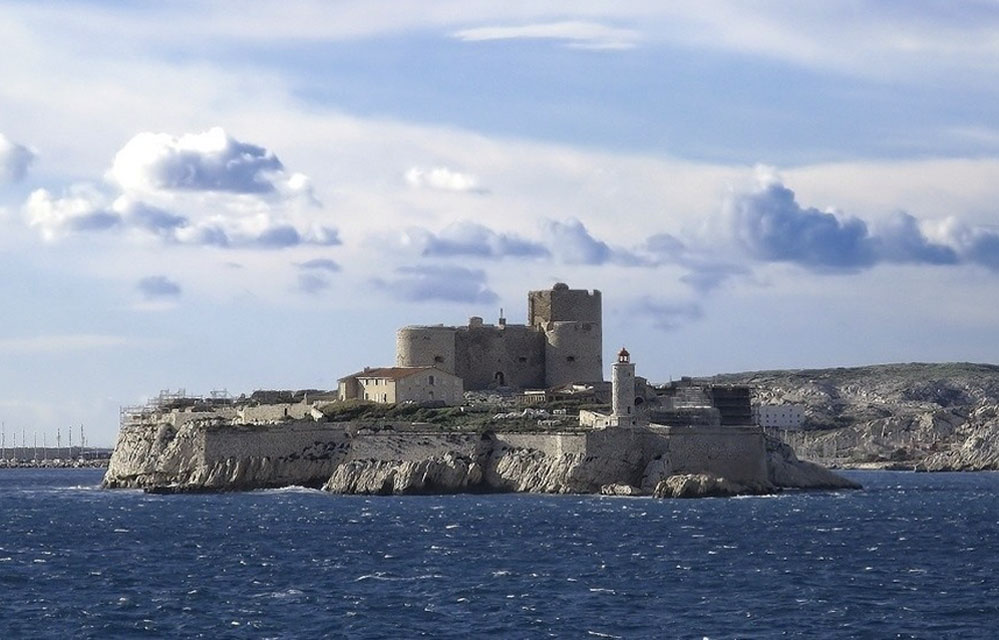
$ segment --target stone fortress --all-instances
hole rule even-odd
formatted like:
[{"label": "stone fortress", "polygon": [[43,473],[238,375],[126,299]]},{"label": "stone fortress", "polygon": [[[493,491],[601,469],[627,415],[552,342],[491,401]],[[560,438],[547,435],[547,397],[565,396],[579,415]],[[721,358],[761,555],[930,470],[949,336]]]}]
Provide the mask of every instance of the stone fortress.
[{"label": "stone fortress", "polygon": [[550,290],[531,291],[528,295],[528,321],[526,325],[510,324],[501,316],[496,325],[484,324],[481,317],[471,317],[467,326],[408,326],[398,330],[396,345],[396,367],[434,367],[462,378],[465,390],[481,390],[493,387],[509,387],[521,389],[552,388],[576,382],[589,383],[603,381],[601,310],[601,291],[570,289],[565,283],[558,283]]},{"label": "stone fortress", "polygon": [[[751,422],[748,389],[694,385],[691,380],[656,388],[637,376],[628,351],[621,349],[613,366],[610,390],[602,379],[601,292],[572,289],[560,282],[551,289],[529,292],[528,325],[508,325],[502,317],[495,326],[473,317],[467,326],[409,326],[397,332],[397,367],[368,369],[340,379],[336,397],[327,392],[257,392],[248,398],[181,398],[124,412],[118,441],[103,483],[105,487],[129,487],[163,491],[222,491],[298,485],[317,487],[336,493],[379,493],[516,492],[642,494],[662,497],[772,492],[781,487],[848,487],[850,482],[810,463],[799,461],[785,444],[769,439]],[[451,423],[408,422],[397,417],[343,418],[337,407],[353,407],[344,397],[419,409],[450,404],[441,394],[443,386],[455,391],[456,416],[476,412],[459,391],[465,389],[517,388],[528,399],[527,389],[577,387],[610,391],[610,414],[579,408],[579,415],[528,427],[509,425],[501,413],[470,429]],[[405,383],[417,389],[407,401]]]}]

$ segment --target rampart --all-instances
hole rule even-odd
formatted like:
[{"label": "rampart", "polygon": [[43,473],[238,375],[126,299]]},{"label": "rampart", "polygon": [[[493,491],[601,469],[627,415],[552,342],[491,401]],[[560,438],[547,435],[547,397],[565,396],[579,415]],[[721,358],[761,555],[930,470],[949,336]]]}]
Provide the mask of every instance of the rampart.
[{"label": "rampart", "polygon": [[220,491],[298,485],[326,488],[338,492],[381,492],[522,491],[557,493],[596,493],[605,485],[624,484],[649,492],[663,479],[673,474],[702,473],[722,477],[757,491],[770,488],[763,435],[756,427],[617,428],[558,432],[449,432],[414,423],[377,427],[348,423],[324,423],[306,419],[259,425],[225,424],[218,417],[184,421],[176,429],[169,414],[123,426],[103,484],[108,487],[168,487],[172,490]]}]

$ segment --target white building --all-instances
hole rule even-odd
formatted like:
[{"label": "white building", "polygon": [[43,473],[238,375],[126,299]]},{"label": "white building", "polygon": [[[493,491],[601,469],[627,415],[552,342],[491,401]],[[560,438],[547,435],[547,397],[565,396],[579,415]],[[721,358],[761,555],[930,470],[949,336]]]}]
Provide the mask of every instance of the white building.
[{"label": "white building", "polygon": [[766,428],[793,429],[800,429],[804,421],[805,406],[796,404],[781,404],[779,405],[758,405],[753,407],[754,419],[757,425]]},{"label": "white building", "polygon": [[434,367],[387,367],[383,368],[369,368],[338,380],[338,396],[340,400],[359,399],[388,404],[407,402],[441,402],[447,405],[462,404],[464,390],[461,378]]}]

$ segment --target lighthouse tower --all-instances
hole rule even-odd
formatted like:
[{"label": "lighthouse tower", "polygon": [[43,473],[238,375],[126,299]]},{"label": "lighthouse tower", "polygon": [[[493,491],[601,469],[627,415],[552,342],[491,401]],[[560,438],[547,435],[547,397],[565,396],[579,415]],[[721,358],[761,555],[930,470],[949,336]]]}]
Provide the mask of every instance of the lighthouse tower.
[{"label": "lighthouse tower", "polygon": [[612,422],[618,426],[637,426],[637,418],[635,408],[635,366],[630,360],[630,353],[623,347],[618,354],[617,360],[612,366]]}]

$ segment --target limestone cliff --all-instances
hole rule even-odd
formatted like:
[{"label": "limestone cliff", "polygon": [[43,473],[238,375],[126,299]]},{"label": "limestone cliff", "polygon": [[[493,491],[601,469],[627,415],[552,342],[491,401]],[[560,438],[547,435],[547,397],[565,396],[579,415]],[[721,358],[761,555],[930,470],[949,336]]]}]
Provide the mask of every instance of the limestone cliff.
[{"label": "limestone cliff", "polygon": [[[319,423],[306,419],[259,425],[233,425],[215,417],[171,421],[163,416],[123,426],[103,484],[107,487],[144,488],[160,491],[223,491],[298,485],[321,487],[330,492],[357,494],[409,494],[469,492],[607,493],[618,495],[653,495],[660,488],[681,483],[678,496],[765,493],[784,488],[842,488],[856,485],[811,463],[799,462],[787,446],[767,440],[756,428],[657,428],[538,433],[444,432],[420,425],[372,430],[341,423]],[[709,478],[696,481],[675,480],[693,474]],[[660,489],[658,495],[673,495]]]},{"label": "limestone cliff", "polygon": [[750,372],[717,376],[713,381],[753,386],[756,403],[790,403],[805,405],[804,431],[781,433],[801,458],[832,466],[849,467],[875,466],[893,468],[939,470],[999,470],[999,366],[962,363],[927,364],[914,363],[850,368]]},{"label": "limestone cliff", "polygon": [[321,427],[305,422],[260,426],[237,426],[218,424],[209,419],[186,422],[178,428],[167,422],[123,425],[103,481],[105,488],[122,488],[174,487],[180,490],[225,491],[296,485],[317,487],[327,480],[343,459],[347,448],[347,433],[342,429]]}]

